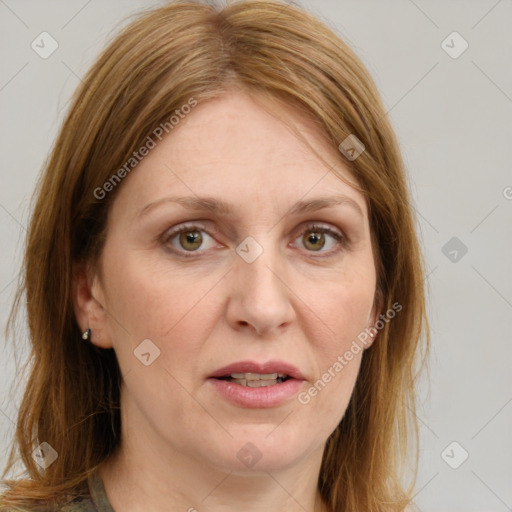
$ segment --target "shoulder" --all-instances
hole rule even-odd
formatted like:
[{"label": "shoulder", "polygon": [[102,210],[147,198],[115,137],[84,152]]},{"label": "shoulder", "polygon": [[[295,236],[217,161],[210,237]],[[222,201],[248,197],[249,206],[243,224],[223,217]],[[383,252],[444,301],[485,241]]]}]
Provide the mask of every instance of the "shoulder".
[{"label": "shoulder", "polygon": [[61,497],[59,501],[55,501],[51,504],[47,501],[32,505],[21,507],[8,507],[2,506],[1,493],[0,496],[0,512],[114,512],[108,501],[103,484],[102,480],[96,468],[91,472],[86,480],[80,485],[75,488],[71,493]]},{"label": "shoulder", "polygon": [[72,500],[62,507],[58,509],[58,512],[99,512],[96,506],[90,497],[81,497],[81,496]]},{"label": "shoulder", "polygon": [[72,501],[63,506],[54,507],[50,507],[42,505],[19,508],[20,507],[12,508],[1,508],[1,512],[98,512],[98,510],[94,503],[89,499],[78,498],[78,499]]},{"label": "shoulder", "polygon": [[90,497],[84,497],[80,496],[69,501],[64,505],[56,506],[52,506],[40,504],[27,507],[5,508],[0,507],[1,512],[98,512],[98,509]]}]

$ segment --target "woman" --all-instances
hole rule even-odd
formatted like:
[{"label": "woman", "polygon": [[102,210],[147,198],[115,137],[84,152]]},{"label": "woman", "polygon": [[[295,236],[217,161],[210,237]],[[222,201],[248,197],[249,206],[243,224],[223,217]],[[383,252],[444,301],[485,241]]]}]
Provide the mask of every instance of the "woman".
[{"label": "woman", "polygon": [[17,447],[30,479],[7,480],[0,510],[36,510],[40,505],[56,510],[134,511],[138,510],[397,511],[410,507],[411,494],[401,473],[414,424],[415,363],[421,339],[428,340],[421,261],[401,155],[374,82],[355,54],[323,24],[303,10],[273,1],[243,1],[219,9],[196,2],[174,2],[144,14],[123,30],[98,59],[77,91],[41,180],[28,235],[24,281],[15,306],[26,296],[32,347],[31,372],[19,412],[15,443],[4,477],[15,462]]}]

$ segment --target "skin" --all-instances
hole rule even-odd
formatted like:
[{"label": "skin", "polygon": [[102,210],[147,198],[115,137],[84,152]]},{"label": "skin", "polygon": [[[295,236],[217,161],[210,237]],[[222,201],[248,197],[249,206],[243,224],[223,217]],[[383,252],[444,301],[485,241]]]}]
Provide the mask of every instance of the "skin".
[{"label": "skin", "polygon": [[[279,407],[251,409],[230,404],[218,394],[206,379],[214,370],[240,360],[284,360],[298,367],[306,379],[302,389],[307,390],[350,346],[353,340],[379,316],[374,307],[376,277],[366,200],[357,190],[340,179],[282,120],[291,121],[308,142],[345,179],[355,182],[336,149],[327,143],[312,122],[294,109],[274,106],[272,115],[263,100],[237,92],[198,105],[124,180],[109,213],[107,236],[98,266],[93,271],[77,270],[74,296],[78,325],[92,330],[91,342],[103,348],[114,348],[123,376],[121,392],[122,440],[119,451],[99,468],[107,494],[115,511],[186,510],[291,512],[328,510],[318,497],[317,482],[325,442],[345,413],[360,368],[362,350],[305,406],[295,396]],[[148,205],[170,196],[212,196],[233,204],[233,214],[220,215],[207,211],[193,212],[167,200],[140,213]],[[359,208],[344,204],[313,212],[290,215],[288,211],[297,201],[338,194],[349,197]],[[171,228],[192,222],[200,227],[203,242],[188,244],[181,236],[163,237]],[[249,264],[234,250],[249,235],[263,248],[263,253]],[[160,355],[146,367],[133,352],[147,338],[160,349]],[[262,458],[252,467],[247,467],[235,456],[248,441],[256,447]],[[342,243],[328,234],[310,242],[315,230],[305,230],[313,222],[343,233]]]}]

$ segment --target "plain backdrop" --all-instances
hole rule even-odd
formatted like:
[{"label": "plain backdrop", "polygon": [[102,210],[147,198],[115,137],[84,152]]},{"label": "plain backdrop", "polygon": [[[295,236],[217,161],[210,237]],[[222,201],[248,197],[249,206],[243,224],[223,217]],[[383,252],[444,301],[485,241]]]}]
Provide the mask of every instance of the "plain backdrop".
[{"label": "plain backdrop", "polygon": [[[423,512],[497,512],[512,510],[512,338],[512,240],[512,133],[512,2],[508,0],[453,1],[397,0],[390,1],[304,0],[297,2],[318,15],[356,51],[376,81],[401,144],[418,214],[418,226],[428,266],[428,299],[432,336],[429,380],[423,379],[419,412],[421,453],[416,502]],[[0,232],[1,246],[0,291],[2,328],[12,303],[29,213],[29,203],[42,165],[54,141],[70,97],[98,53],[128,15],[162,3],[148,0],[118,0],[30,1],[0,0],[0,37],[1,49],[0,104],[2,120],[0,127]],[[3,336],[0,351],[0,466],[5,462],[13,430],[20,389],[8,390],[16,370],[12,349]],[[47,31],[59,46],[45,60],[30,46]]]}]

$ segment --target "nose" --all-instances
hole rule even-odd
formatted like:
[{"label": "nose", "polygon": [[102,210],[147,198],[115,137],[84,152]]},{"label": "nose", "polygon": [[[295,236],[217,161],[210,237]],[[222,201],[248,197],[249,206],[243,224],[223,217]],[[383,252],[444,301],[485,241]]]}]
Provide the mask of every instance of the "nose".
[{"label": "nose", "polygon": [[232,270],[229,274],[228,297],[226,316],[228,322],[232,328],[238,331],[244,331],[261,336],[274,337],[282,333],[293,320],[294,316],[294,311],[291,301],[293,294],[293,282],[290,282],[290,273],[286,268],[286,263],[277,250],[269,250],[266,243],[265,249],[255,260],[249,263],[243,257],[237,256]]}]

